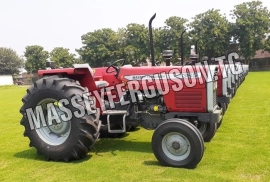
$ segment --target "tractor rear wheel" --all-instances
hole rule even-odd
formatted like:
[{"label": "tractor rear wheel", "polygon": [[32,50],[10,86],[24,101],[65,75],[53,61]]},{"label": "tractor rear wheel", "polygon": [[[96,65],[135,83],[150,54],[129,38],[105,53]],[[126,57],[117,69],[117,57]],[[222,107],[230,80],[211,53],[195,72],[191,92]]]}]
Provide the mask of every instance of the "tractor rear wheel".
[{"label": "tractor rear wheel", "polygon": [[[22,98],[23,104],[20,111],[23,116],[21,122],[25,129],[24,136],[29,138],[30,142],[29,146],[37,148],[37,153],[44,155],[46,160],[61,161],[66,161],[66,162],[84,157],[89,151],[98,139],[101,123],[99,119],[99,111],[95,105],[95,98],[90,96],[87,99],[84,93],[88,93],[88,89],[81,86],[73,80],[66,78],[61,78],[57,76],[50,76],[38,80],[27,90],[27,94]],[[94,104],[86,106],[91,100],[94,101]],[[83,102],[85,98],[89,102]],[[32,116],[29,114],[32,109]]]},{"label": "tractor rear wheel", "polygon": [[186,168],[195,168],[201,160],[203,156],[204,150],[204,143],[200,133],[196,127],[184,120],[178,119],[169,119],[160,124],[156,129],[152,137],[152,146],[153,152],[158,161],[163,165],[168,166]]}]

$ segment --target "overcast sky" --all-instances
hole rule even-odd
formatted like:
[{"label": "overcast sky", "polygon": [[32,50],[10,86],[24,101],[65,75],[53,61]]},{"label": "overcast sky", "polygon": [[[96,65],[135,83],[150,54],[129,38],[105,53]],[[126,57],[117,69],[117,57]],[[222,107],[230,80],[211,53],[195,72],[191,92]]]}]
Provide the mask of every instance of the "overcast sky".
[{"label": "overcast sky", "polygon": [[[164,25],[164,21],[171,16],[179,16],[190,20],[197,14],[202,13],[212,8],[219,9],[229,17],[230,10],[236,5],[247,1],[239,0],[228,1],[210,0],[205,1],[199,0],[147,0],[0,0],[0,47],[9,47],[15,50],[19,55],[23,55],[26,46],[31,45],[39,45],[44,47],[47,51],[51,51],[55,47],[62,47],[69,48],[74,54],[76,48],[82,47],[81,40],[81,35],[94,30],[104,28],[111,28],[117,31],[117,28],[124,27],[129,23],[136,23],[148,25],[149,18],[155,13],[158,13],[153,23],[153,27],[159,27]],[[263,4],[270,10],[270,0],[262,0]]]}]

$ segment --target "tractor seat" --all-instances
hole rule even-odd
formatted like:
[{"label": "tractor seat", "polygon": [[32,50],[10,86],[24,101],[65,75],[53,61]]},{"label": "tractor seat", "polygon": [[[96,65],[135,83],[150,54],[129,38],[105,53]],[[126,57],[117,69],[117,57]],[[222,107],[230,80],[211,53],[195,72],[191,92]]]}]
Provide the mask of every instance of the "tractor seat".
[{"label": "tractor seat", "polygon": [[[92,69],[89,65],[90,64],[85,63],[87,64],[75,64],[73,65],[75,69],[76,68],[87,68],[92,76],[94,80],[94,73]],[[109,83],[106,81],[95,81],[96,86],[97,88],[101,88],[109,86]]]}]

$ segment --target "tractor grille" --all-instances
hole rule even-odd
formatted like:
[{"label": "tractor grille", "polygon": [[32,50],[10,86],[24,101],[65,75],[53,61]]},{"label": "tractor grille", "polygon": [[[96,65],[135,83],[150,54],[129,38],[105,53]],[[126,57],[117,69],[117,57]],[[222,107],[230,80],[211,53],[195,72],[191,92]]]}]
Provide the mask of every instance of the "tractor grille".
[{"label": "tractor grille", "polygon": [[201,108],[202,106],[202,93],[200,92],[175,92],[175,106],[178,108]]},{"label": "tractor grille", "polygon": [[213,106],[214,108],[217,104],[217,90],[213,91]]}]

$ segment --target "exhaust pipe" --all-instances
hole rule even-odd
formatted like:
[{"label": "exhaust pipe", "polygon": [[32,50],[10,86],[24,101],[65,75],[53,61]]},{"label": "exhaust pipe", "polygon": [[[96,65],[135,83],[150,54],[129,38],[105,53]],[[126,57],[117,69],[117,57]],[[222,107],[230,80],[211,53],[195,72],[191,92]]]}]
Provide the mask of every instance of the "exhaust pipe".
[{"label": "exhaust pipe", "polygon": [[181,34],[181,44],[180,42],[181,50],[181,65],[185,64],[184,63],[184,52],[183,39],[183,35],[186,31],[186,29],[184,29],[184,30]]},{"label": "exhaust pipe", "polygon": [[152,63],[152,66],[155,66],[154,50],[153,40],[152,27],[152,22],[155,18],[156,16],[156,12],[151,18],[149,21],[149,31],[150,45],[150,51]]},{"label": "exhaust pipe", "polygon": [[197,39],[195,45],[196,46],[195,49],[197,55],[198,53],[198,43],[199,39]]}]

